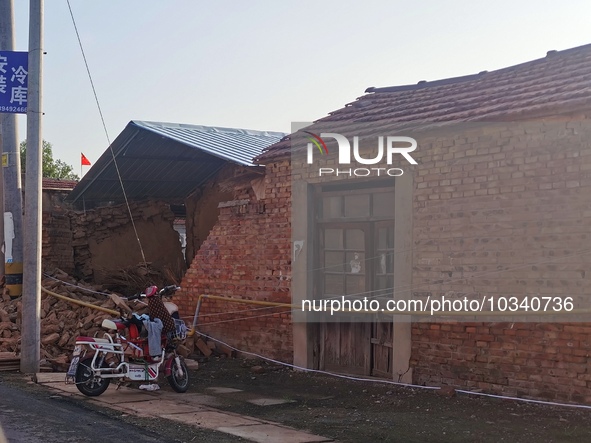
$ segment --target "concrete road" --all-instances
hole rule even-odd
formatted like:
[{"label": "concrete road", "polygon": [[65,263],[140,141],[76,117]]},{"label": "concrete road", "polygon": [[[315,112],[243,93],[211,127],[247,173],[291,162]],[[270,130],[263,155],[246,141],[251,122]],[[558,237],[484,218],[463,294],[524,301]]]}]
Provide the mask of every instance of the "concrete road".
[{"label": "concrete road", "polygon": [[0,375],[0,424],[9,443],[37,443],[98,442],[121,441],[153,443],[164,443],[200,441],[215,442],[235,442],[244,440],[230,435],[208,430],[200,430],[161,419],[144,419],[123,414],[82,401],[53,394],[37,386],[20,382],[14,378]]}]

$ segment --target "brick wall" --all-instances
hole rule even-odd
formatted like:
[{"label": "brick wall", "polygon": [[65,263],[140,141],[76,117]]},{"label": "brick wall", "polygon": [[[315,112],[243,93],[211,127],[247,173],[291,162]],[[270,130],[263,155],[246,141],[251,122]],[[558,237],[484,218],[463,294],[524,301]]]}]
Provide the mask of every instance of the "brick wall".
[{"label": "brick wall", "polygon": [[221,190],[219,186],[219,182],[212,180],[197,190],[185,200],[186,210],[186,223],[185,221],[187,239],[186,252],[186,259],[188,266],[205,239],[216,222],[218,217],[218,210],[217,206],[221,202],[230,200],[234,197],[232,192]]},{"label": "brick wall", "polygon": [[443,323],[439,324],[415,323],[413,331],[413,362],[416,383],[432,385],[451,385],[473,390],[500,393],[512,396],[549,399],[562,402],[591,403],[591,391],[589,387],[591,375],[588,371],[591,349],[591,328],[590,324],[518,323]]},{"label": "brick wall", "polygon": [[102,283],[112,272],[141,263],[143,259],[136,235],[130,220],[129,210],[133,215],[136,230],[147,262],[157,269],[167,268],[175,275],[181,275],[185,268],[178,234],[173,228],[174,214],[166,203],[155,201],[150,202],[130,202],[130,209],[125,205],[102,207],[82,212],[70,212],[75,273],[78,278]]},{"label": "brick wall", "polygon": [[[291,182],[288,160],[268,166],[266,170],[264,194],[259,200],[249,187],[236,190],[234,203],[229,203],[219,209],[219,219],[198,251],[181,284],[183,289],[179,297],[181,314],[192,319],[199,295],[207,294],[244,299],[290,303],[289,281],[290,269],[290,190]],[[292,361],[292,342],[291,315],[288,308],[269,308],[255,305],[235,304],[219,301],[205,300],[202,305],[199,321],[201,331],[241,349],[286,361]]]},{"label": "brick wall", "polygon": [[[582,308],[591,289],[590,265],[591,185],[591,132],[585,116],[572,116],[567,120],[542,121],[519,124],[467,125],[443,131],[416,134],[420,147],[412,154],[419,164],[413,169],[404,168],[415,177],[413,200],[413,295],[491,297],[575,296],[575,308]],[[489,392],[566,401],[591,403],[591,372],[589,368],[591,348],[591,323],[512,322],[501,319],[494,322],[414,322],[412,332],[412,354],[413,382],[422,384],[449,385]],[[290,241],[289,228],[289,161],[267,166],[265,198],[259,201],[249,194],[235,197],[251,199],[247,205],[221,208],[220,218],[195,258],[182,285],[187,287],[183,304],[184,315],[191,316],[200,293],[264,300],[290,301],[288,281],[280,280],[278,273],[289,274]],[[205,301],[200,319],[204,331],[243,349],[289,360],[291,349],[290,315],[266,315],[266,311],[244,306]],[[320,158],[315,167],[335,165],[334,155]],[[313,178],[304,176],[296,164],[293,178]]]},{"label": "brick wall", "polygon": [[[102,207],[84,211],[74,211],[64,200],[68,193],[60,190],[43,190],[42,232],[42,259],[44,271],[50,271],[57,267],[78,278],[102,284],[115,271],[134,266],[142,262],[142,257],[135,233],[130,221],[129,211],[126,205]],[[178,279],[182,276],[186,268],[177,232],[173,228],[174,215],[168,204],[156,201],[150,202],[131,202],[130,207],[146,259],[155,269],[165,270]]]},{"label": "brick wall", "polygon": [[[591,208],[588,197],[591,192],[591,158],[589,120],[574,120],[467,128],[462,132],[441,139],[423,140],[417,153],[418,166],[415,176],[414,214],[413,288],[417,296],[519,297],[574,296],[575,308],[585,308],[591,285],[589,276]],[[532,323],[414,323],[412,361],[415,382],[437,385],[447,384],[505,394],[591,403],[591,374],[588,370],[591,350],[591,328],[588,323],[559,324],[542,322]]]},{"label": "brick wall", "polygon": [[70,218],[67,213],[69,207],[62,202],[70,191],[43,190],[42,199],[42,262],[44,270],[49,271],[57,267],[68,273],[74,272],[74,260],[72,246],[72,232]]}]

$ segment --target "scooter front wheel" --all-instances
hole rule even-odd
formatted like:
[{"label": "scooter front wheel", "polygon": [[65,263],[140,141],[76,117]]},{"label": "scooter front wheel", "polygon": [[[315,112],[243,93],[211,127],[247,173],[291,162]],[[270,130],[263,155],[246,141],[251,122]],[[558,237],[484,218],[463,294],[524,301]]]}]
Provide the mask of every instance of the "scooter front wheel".
[{"label": "scooter front wheel", "polygon": [[[91,366],[92,361],[92,357],[90,357],[80,361],[76,372],[75,381],[77,389],[83,394],[87,396],[98,396],[105,392],[108,387],[110,382],[110,378],[101,378],[95,376]],[[103,362],[102,367],[107,367],[106,362]]]},{"label": "scooter front wheel", "polygon": [[189,375],[188,370],[184,361],[179,358],[178,361],[180,361],[180,365],[177,364],[177,359],[173,358],[171,366],[171,374],[167,376],[167,380],[173,390],[179,393],[183,393],[187,391],[189,386]]}]

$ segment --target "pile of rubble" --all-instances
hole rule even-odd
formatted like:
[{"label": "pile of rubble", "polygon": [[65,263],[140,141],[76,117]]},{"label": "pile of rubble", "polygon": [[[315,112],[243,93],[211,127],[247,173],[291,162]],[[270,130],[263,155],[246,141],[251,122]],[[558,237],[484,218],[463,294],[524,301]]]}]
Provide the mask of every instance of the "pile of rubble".
[{"label": "pile of rubble", "polygon": [[[42,292],[41,313],[41,367],[46,370],[63,370],[67,368],[68,362],[74,346],[76,337],[80,335],[89,336],[102,336],[104,331],[100,326],[104,318],[112,318],[113,314],[100,311],[90,307],[77,305]],[[113,310],[117,310],[117,303],[124,309],[126,305],[115,295],[110,297],[102,287],[85,284],[77,281],[61,271],[55,271],[52,277],[47,277],[42,280],[42,287],[52,292],[72,299]],[[20,355],[20,332],[22,320],[22,298],[12,299],[5,293],[0,302],[0,353]]]},{"label": "pile of rubble", "polygon": [[[102,320],[115,317],[114,312],[104,312],[94,307],[98,307],[119,312],[135,312],[142,314],[147,312],[147,305],[139,301],[133,302],[129,307],[121,297],[102,286],[92,285],[77,281],[64,272],[57,270],[42,280],[42,296],[40,318],[41,316],[41,369],[45,371],[62,371],[67,370],[77,336],[102,337],[105,332],[101,327]],[[21,347],[22,297],[11,299],[6,290],[0,300],[0,370],[14,370],[18,365]],[[206,358],[214,357],[231,358],[236,356],[235,350],[197,335],[189,338],[177,346],[177,352],[185,357],[195,353]],[[47,291],[89,305],[85,306],[50,295]]]}]

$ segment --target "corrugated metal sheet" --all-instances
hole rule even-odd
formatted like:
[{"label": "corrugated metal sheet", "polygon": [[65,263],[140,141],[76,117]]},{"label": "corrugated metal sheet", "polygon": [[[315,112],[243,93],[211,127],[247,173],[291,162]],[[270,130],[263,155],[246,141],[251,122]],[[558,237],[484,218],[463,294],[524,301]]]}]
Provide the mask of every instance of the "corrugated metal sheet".
[{"label": "corrugated metal sheet", "polygon": [[263,149],[277,142],[287,134],[282,133],[259,131],[194,125],[136,121],[132,121],[131,123],[189,146],[209,153],[223,159],[247,166],[253,166],[252,160],[260,154]]},{"label": "corrugated metal sheet", "polygon": [[68,200],[74,202],[80,207],[84,206],[89,207],[110,202],[123,202],[123,194],[113,159],[114,155],[129,200],[159,199],[173,203],[183,202],[188,195],[210,178],[229,162],[245,166],[253,166],[252,160],[261,153],[263,149],[280,140],[285,134],[281,133],[178,124],[137,121],[131,121],[112,144],[102,155],[69,195]]}]

